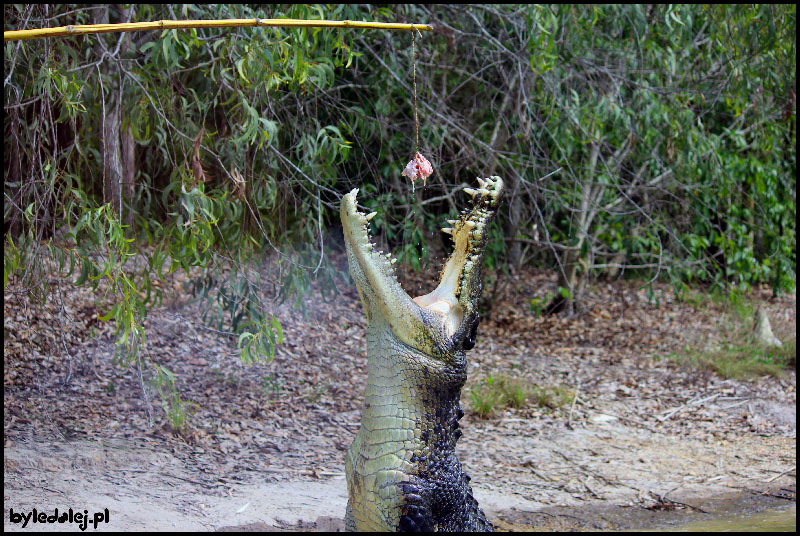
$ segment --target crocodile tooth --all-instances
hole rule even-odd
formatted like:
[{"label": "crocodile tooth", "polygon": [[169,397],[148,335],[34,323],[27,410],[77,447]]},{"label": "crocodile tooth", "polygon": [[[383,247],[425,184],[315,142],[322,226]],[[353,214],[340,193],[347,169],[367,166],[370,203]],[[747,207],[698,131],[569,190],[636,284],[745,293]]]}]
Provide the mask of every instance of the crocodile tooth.
[{"label": "crocodile tooth", "polygon": [[486,181],[480,178],[477,178],[477,180],[481,188],[485,188],[485,187],[487,183]]},{"label": "crocodile tooth", "polygon": [[396,258],[394,258],[389,262],[393,265],[397,262],[398,259]]},{"label": "crocodile tooth", "polygon": [[451,225],[457,224],[458,220],[447,219],[449,220],[445,220]]},{"label": "crocodile tooth", "polygon": [[468,220],[464,222],[466,226],[468,226],[469,228],[473,228],[477,225],[476,224],[475,222],[471,220]]},{"label": "crocodile tooth", "polygon": [[488,190],[484,188],[481,188],[477,191],[480,193],[485,195],[489,195],[490,194],[489,190]]},{"label": "crocodile tooth", "polygon": [[447,234],[451,234],[451,236],[453,231],[452,227],[448,227],[444,228],[441,228],[441,231]]},{"label": "crocodile tooth", "polygon": [[464,188],[463,191],[469,195],[473,197],[476,195],[477,191],[471,188]]},{"label": "crocodile tooth", "polygon": [[367,221],[369,221],[378,213],[376,212],[371,212],[371,213],[366,215],[365,217]]}]

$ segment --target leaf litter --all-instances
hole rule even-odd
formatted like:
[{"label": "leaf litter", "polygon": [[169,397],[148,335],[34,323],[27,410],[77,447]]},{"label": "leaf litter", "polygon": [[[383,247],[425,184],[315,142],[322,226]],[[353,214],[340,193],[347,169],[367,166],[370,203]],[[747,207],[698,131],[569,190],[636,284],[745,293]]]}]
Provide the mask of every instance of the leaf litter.
[{"label": "leaf litter", "polygon": [[[244,365],[237,357],[234,337],[202,324],[202,306],[187,299],[187,276],[175,272],[157,283],[168,298],[145,319],[149,358],[171,370],[189,416],[189,426],[182,434],[171,431],[156,390],[134,369],[115,365],[113,325],[97,320],[110,308],[101,296],[63,283],[43,307],[13,279],[4,294],[4,409],[6,502],[35,505],[44,500],[80,500],[78,481],[89,476],[97,489],[133,498],[123,502],[132,527],[142,526],[131,503],[142,498],[171,505],[171,515],[196,520],[203,529],[260,522],[266,527],[312,530],[341,528],[345,491],[344,456],[358,428],[366,371],[363,315],[355,287],[342,281],[338,300],[324,302],[317,287],[303,299],[305,314],[287,305],[273,306],[285,334],[272,362]],[[491,300],[492,308],[484,312],[476,347],[468,355],[469,379],[461,400],[467,412],[458,451],[481,504],[500,526],[513,531],[513,513],[601,504],[616,507],[677,508],[714,494],[746,491],[795,497],[796,378],[793,368],[783,375],[736,382],[709,372],[682,368],[664,357],[698,341],[711,344],[725,336],[718,305],[695,306],[675,300],[669,286],[654,285],[658,303],[634,282],[596,283],[589,291],[584,310],[573,318],[536,316],[529,302],[557,289],[554,274],[528,269]],[[554,410],[546,407],[501,408],[487,420],[470,413],[468,389],[501,374],[542,386],[564,386],[576,394],[568,404]],[[289,490],[303,483],[317,492],[299,491],[302,500],[287,495],[300,510],[276,506],[276,500],[242,509],[233,520],[220,514],[217,502],[239,498],[250,485]],[[778,337],[795,334],[795,295],[774,299],[764,289],[753,295],[766,308]],[[406,289],[427,288],[436,274],[403,273]],[[560,526],[540,515],[542,526]],[[150,528],[168,522],[154,517]],[[337,260],[344,271],[347,262],[341,255]],[[570,521],[563,511],[558,523]]]}]

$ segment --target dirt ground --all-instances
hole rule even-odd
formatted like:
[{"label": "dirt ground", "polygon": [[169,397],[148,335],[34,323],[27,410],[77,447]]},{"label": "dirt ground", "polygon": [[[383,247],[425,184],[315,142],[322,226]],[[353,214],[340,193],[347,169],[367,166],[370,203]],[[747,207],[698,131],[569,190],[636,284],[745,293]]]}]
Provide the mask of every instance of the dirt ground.
[{"label": "dirt ground", "polygon": [[[103,296],[61,285],[44,307],[34,307],[26,289],[13,280],[4,295],[4,530],[23,530],[10,516],[13,512],[109,511],[109,522],[99,524],[96,530],[341,530],[345,505],[344,454],[358,428],[366,370],[363,316],[355,289],[343,283],[336,301],[324,301],[317,288],[303,300],[305,312],[284,304],[273,309],[283,327],[284,339],[272,363],[244,365],[236,355],[236,337],[202,323],[203,305],[189,301],[186,277],[174,274],[159,284],[168,298],[147,317],[147,360],[170,368],[189,411],[189,427],[181,434],[171,431],[148,363],[142,372],[114,364],[114,327],[96,318],[106,313]],[[535,316],[529,301],[555,290],[554,275],[531,270],[493,297],[493,307],[482,322],[462,403],[466,409],[458,451],[482,508],[501,530],[587,530],[661,527],[730,512],[794,504],[796,485],[796,372],[746,381],[727,380],[709,372],[681,368],[665,357],[687,345],[715,344],[730,328],[722,306],[707,301],[677,302],[668,287],[656,287],[655,299],[635,282],[604,283],[593,286],[585,311],[572,318]],[[483,420],[470,411],[468,389],[502,373],[544,386],[565,386],[578,396],[558,409],[536,407],[502,410]],[[796,336],[796,296],[773,298],[764,290],[751,297],[765,305],[778,338]],[[30,524],[24,530],[76,530],[74,525]],[[413,295],[425,278],[416,274],[403,283]]]}]

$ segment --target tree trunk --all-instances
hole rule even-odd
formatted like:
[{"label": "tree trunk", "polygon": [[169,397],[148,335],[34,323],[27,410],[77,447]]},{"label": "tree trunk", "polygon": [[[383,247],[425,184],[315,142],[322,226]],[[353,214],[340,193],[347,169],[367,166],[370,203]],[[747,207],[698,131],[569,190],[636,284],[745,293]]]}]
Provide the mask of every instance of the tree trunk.
[{"label": "tree trunk", "polygon": [[[509,204],[509,215],[506,235],[515,238],[519,230],[522,212],[523,211],[521,195],[518,190],[520,182],[518,176],[514,173],[510,173],[507,178],[507,186],[510,197]],[[512,241],[508,253],[508,264],[513,273],[519,269],[522,259],[522,254],[521,243],[518,241]]]},{"label": "tree trunk", "polygon": [[[489,175],[497,174],[498,153],[506,144],[510,136],[507,128],[502,121],[511,103],[512,97],[517,91],[518,78],[513,76],[496,117],[497,119],[489,144],[493,150],[487,163],[487,171]],[[518,191],[520,183],[518,176],[513,172],[504,175],[506,197],[509,209],[509,217],[505,231],[506,236],[515,237],[519,229],[522,211],[521,198]],[[507,254],[506,263],[514,273],[518,270],[521,260],[521,246],[519,242],[513,241]],[[519,95],[517,95],[517,109],[519,109]]]},{"label": "tree trunk", "polygon": [[121,134],[122,142],[122,163],[123,179],[122,190],[127,203],[127,213],[125,218],[125,222],[128,226],[130,233],[133,229],[135,209],[135,176],[137,169],[135,154],[135,142],[130,125],[128,125]]},{"label": "tree trunk", "polygon": [[[135,162],[135,146],[130,127],[122,130],[122,103],[123,99],[118,58],[127,50],[131,34],[124,33],[102,42],[103,36],[98,36],[98,41],[94,48],[95,56],[103,59],[100,69],[103,94],[102,99],[103,109],[101,119],[103,170],[103,202],[112,204],[113,209],[121,220],[123,216],[123,193],[127,199],[132,200],[136,167]],[[112,6],[106,5],[95,11],[94,20],[95,24],[106,24],[110,22],[110,10]],[[130,20],[132,6],[113,5],[120,21]],[[129,225],[133,224],[133,213],[130,209],[126,218]]]},{"label": "tree trunk", "polygon": [[[20,170],[21,166],[20,161],[21,157],[19,147],[19,127],[20,123],[18,107],[13,107],[7,117],[11,120],[5,124],[10,124],[11,132],[6,131],[6,136],[11,135],[11,154],[9,160],[6,160],[8,172],[6,179],[6,184],[17,184],[17,186],[10,190],[15,195],[15,201],[20,205],[19,201],[22,197],[22,189],[20,174]],[[23,218],[20,211],[15,210],[11,212],[10,220],[4,220],[4,234],[9,234],[15,239],[19,237],[22,232],[22,226]]]},{"label": "tree trunk", "polygon": [[589,228],[594,217],[596,209],[591,206],[593,200],[602,196],[603,186],[599,184],[596,191],[592,183],[595,173],[600,147],[599,135],[596,135],[596,141],[592,143],[589,159],[587,174],[582,184],[580,201],[577,218],[577,227],[572,247],[574,248],[566,251],[562,258],[562,265],[559,274],[558,286],[569,294],[565,296],[560,292],[547,307],[546,314],[553,314],[566,311],[568,316],[574,315],[578,298],[586,283],[578,279],[580,265],[584,266],[584,274],[587,273],[585,260],[581,258],[581,253],[588,234]]},{"label": "tree trunk", "polygon": [[120,209],[122,172],[122,162],[119,133],[120,127],[119,107],[117,99],[113,96],[109,96],[104,103],[103,118],[103,199],[104,203],[111,203],[118,217],[121,213]]}]

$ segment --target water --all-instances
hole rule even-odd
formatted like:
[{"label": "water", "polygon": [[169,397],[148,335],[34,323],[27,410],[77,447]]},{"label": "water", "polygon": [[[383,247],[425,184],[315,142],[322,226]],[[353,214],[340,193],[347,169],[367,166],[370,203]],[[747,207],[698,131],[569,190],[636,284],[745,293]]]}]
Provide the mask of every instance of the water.
[{"label": "water", "polygon": [[678,527],[663,529],[667,531],[678,532],[796,532],[796,505],[792,505],[790,508],[772,509],[753,514],[733,514],[726,517],[705,521],[691,522]]},{"label": "water", "polygon": [[709,513],[701,513],[688,510],[652,511],[642,508],[620,508],[611,504],[588,506],[580,510],[570,507],[553,507],[537,511],[526,511],[513,508],[504,511],[497,519],[497,527],[503,531],[519,532],[542,531],[560,532],[569,531],[636,532],[796,532],[796,505],[775,501],[765,504],[762,498],[740,497],[702,505]]}]

